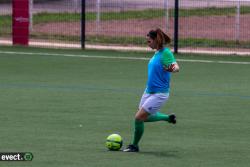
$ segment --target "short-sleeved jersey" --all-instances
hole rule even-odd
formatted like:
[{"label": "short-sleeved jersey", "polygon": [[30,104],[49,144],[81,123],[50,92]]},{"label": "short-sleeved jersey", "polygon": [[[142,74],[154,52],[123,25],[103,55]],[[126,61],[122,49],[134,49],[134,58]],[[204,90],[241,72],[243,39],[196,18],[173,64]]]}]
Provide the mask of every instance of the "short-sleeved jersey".
[{"label": "short-sleeved jersey", "polygon": [[155,52],[155,53],[153,57],[150,60],[148,64],[148,78],[147,82],[146,93],[167,93],[169,92],[170,84],[171,73],[165,70],[163,66],[167,67],[171,64],[176,62],[176,61],[173,54],[169,48],[165,48]]}]

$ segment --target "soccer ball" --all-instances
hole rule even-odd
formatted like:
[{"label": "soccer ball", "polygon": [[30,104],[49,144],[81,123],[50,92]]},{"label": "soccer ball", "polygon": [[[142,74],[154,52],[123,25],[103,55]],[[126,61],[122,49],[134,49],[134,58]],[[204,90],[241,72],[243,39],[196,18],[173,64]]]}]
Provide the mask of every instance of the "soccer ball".
[{"label": "soccer ball", "polygon": [[106,146],[109,150],[116,151],[120,150],[120,149],[122,146],[123,142],[122,137],[118,134],[112,134],[108,136],[106,140]]}]

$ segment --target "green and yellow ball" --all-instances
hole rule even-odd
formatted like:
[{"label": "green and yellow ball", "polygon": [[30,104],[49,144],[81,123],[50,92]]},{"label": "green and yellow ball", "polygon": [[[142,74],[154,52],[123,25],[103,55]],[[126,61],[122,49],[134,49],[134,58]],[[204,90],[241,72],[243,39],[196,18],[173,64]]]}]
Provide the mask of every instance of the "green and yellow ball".
[{"label": "green and yellow ball", "polygon": [[112,134],[108,136],[106,140],[106,146],[109,150],[113,151],[117,151],[120,150],[121,146],[122,147],[123,142],[122,137],[118,134]]}]

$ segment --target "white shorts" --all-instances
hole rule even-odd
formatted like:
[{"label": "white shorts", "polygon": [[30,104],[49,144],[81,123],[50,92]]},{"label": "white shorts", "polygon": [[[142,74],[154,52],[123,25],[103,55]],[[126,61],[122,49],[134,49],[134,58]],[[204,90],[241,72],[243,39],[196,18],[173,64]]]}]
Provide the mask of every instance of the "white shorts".
[{"label": "white shorts", "polygon": [[169,97],[169,93],[158,93],[152,94],[144,93],[142,96],[139,106],[139,109],[143,108],[145,111],[151,114],[154,114],[159,111],[162,106],[166,103]]}]

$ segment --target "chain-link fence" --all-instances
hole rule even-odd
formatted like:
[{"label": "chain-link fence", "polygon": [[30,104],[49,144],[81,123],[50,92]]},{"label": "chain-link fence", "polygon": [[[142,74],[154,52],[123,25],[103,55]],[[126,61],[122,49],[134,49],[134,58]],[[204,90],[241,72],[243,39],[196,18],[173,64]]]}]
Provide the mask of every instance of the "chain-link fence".
[{"label": "chain-link fence", "polygon": [[[152,28],[159,27],[166,31],[173,39],[174,31],[174,4],[175,0],[160,0],[156,1],[144,0],[86,0],[86,44],[107,45],[136,46],[146,46],[145,41],[145,34]],[[250,0],[244,0],[238,1],[230,0],[179,0],[179,48],[190,48],[194,49],[205,48],[226,49],[230,50],[241,49],[250,49]],[[68,43],[75,44],[80,46],[81,32],[81,0],[55,0],[51,1],[45,0],[40,0],[36,1],[30,1],[31,20],[30,23],[30,42]],[[0,39],[11,39],[11,4],[0,3]]]},{"label": "chain-link fence", "polygon": [[250,24],[250,1],[241,1],[223,0],[218,1],[208,1],[204,2],[196,1],[192,1],[196,4],[195,8],[190,5],[185,6],[187,3],[180,3],[179,31],[180,47],[209,47],[218,48],[218,47],[226,49],[227,48],[232,48],[236,49],[241,48],[250,48],[250,30],[249,32]]}]

